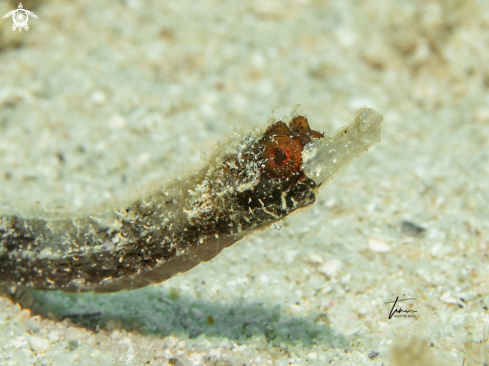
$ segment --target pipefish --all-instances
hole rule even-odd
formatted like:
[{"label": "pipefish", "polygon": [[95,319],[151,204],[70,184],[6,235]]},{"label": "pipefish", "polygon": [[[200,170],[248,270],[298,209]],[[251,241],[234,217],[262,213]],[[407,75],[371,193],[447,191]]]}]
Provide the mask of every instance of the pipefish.
[{"label": "pipefish", "polygon": [[287,124],[281,121],[271,124],[264,132],[247,134],[231,146],[222,147],[213,153],[204,167],[184,178],[171,181],[120,209],[112,209],[85,217],[61,218],[24,218],[17,215],[0,216],[0,285],[20,286],[38,289],[104,293],[136,289],[155,283],[159,283],[214,257],[225,248],[246,236],[280,221],[291,213],[314,203],[319,187],[338,171],[380,140],[382,115],[372,109],[363,108],[358,111],[354,120],[329,137],[311,129],[305,116],[296,116]]}]

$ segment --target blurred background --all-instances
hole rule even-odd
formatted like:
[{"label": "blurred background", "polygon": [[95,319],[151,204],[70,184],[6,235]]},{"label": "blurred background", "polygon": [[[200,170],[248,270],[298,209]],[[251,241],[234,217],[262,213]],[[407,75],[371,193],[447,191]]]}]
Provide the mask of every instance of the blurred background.
[{"label": "blurred background", "polygon": [[[20,291],[14,299],[1,298],[0,360],[11,364],[73,362],[82,364],[285,365],[388,365],[476,365],[489,362],[482,333],[487,322],[489,226],[489,149],[489,3],[481,0],[261,1],[83,1],[25,0],[22,5],[39,17],[29,17],[29,31],[12,31],[12,18],[0,19],[0,213],[17,212],[30,216],[42,210],[62,213],[138,195],[149,181],[167,179],[197,168],[218,141],[273,119],[286,118],[298,104],[313,128],[329,134],[352,119],[358,107],[373,107],[385,116],[381,142],[324,186],[314,207],[286,219],[280,228],[271,228],[235,244],[211,262],[157,286],[132,292],[100,296]],[[417,313],[417,319],[388,318],[389,307],[384,304],[398,296],[418,299],[408,306]],[[16,1],[1,1],[1,16],[18,7]]]}]

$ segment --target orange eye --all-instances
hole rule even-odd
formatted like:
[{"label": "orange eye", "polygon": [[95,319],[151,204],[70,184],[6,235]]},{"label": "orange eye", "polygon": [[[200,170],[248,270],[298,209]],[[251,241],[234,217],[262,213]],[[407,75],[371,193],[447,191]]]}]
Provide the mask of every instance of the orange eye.
[{"label": "orange eye", "polygon": [[264,152],[264,157],[266,160],[268,170],[272,176],[279,178],[289,178],[292,174],[300,172],[302,160],[301,155],[303,148],[301,143],[298,139],[294,139],[287,136],[276,136],[266,146]]}]

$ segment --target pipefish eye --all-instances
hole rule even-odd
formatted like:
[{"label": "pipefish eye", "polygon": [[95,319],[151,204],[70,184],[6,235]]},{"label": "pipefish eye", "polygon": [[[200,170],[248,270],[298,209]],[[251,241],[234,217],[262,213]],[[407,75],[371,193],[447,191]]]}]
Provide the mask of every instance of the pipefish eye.
[{"label": "pipefish eye", "polygon": [[269,173],[274,177],[279,178],[287,178],[296,173],[300,173],[302,161],[302,156],[301,156],[303,148],[300,140],[286,136],[275,136],[266,146],[264,152],[264,156]]}]

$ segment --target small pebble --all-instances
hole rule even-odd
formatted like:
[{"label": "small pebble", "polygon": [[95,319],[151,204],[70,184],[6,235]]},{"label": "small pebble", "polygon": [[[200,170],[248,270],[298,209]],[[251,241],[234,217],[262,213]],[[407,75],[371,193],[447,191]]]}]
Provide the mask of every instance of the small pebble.
[{"label": "small pebble", "polygon": [[378,353],[380,352],[372,351],[368,354],[368,358],[372,359],[378,356],[380,354]]},{"label": "small pebble", "polygon": [[336,259],[331,259],[326,262],[319,268],[319,272],[324,274],[328,276],[329,277],[336,277],[338,273],[341,269],[343,267],[343,263],[340,260]]},{"label": "small pebble", "polygon": [[68,344],[66,348],[67,348],[72,351],[76,349],[80,345],[80,341],[76,340],[71,340],[73,341],[69,341]]},{"label": "small pebble", "polygon": [[37,337],[32,335],[29,339],[29,343],[31,350],[35,352],[36,354],[45,353],[49,347],[49,341],[43,338]]},{"label": "small pebble", "polygon": [[403,234],[414,237],[416,237],[422,234],[426,229],[408,221],[403,221],[401,226],[401,230]]},{"label": "small pebble", "polygon": [[375,252],[382,253],[386,253],[391,251],[389,244],[383,241],[376,239],[370,238],[368,244],[370,249]]},{"label": "small pebble", "polygon": [[68,329],[67,330],[64,336],[66,341],[70,341],[83,339],[88,337],[88,334],[80,329],[73,327]]},{"label": "small pebble", "polygon": [[126,121],[122,116],[118,115],[114,115],[109,119],[108,124],[108,125],[111,129],[115,130],[119,130],[124,128],[126,124]]},{"label": "small pebble", "polygon": [[314,264],[319,264],[324,262],[324,261],[323,257],[317,254],[310,254],[308,257],[308,261]]},{"label": "small pebble", "polygon": [[92,92],[90,96],[90,101],[94,104],[99,106],[105,104],[107,100],[107,96],[106,95],[103,91],[97,90],[93,92]]},{"label": "small pebble", "polygon": [[58,331],[54,330],[48,334],[48,339],[51,343],[55,343],[59,341],[60,338],[59,335]]}]

